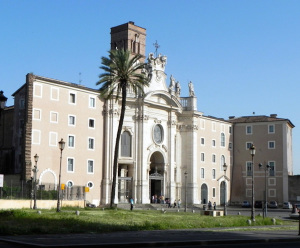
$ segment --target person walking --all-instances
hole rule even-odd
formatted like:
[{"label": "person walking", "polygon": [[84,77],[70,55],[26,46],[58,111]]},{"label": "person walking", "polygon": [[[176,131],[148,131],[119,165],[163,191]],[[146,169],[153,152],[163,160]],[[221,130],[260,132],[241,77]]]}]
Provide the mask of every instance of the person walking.
[{"label": "person walking", "polygon": [[130,209],[132,212],[133,209],[134,201],[132,197],[130,200]]}]

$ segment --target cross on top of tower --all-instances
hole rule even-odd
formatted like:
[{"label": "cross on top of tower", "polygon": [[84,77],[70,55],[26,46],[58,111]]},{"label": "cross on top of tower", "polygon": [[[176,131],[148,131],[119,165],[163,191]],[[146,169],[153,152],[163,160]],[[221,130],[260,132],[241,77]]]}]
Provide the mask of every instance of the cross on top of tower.
[{"label": "cross on top of tower", "polygon": [[153,44],[155,48],[155,52],[156,58],[158,54],[157,54],[159,46],[160,47],[158,43],[157,44],[157,39],[156,42]]}]

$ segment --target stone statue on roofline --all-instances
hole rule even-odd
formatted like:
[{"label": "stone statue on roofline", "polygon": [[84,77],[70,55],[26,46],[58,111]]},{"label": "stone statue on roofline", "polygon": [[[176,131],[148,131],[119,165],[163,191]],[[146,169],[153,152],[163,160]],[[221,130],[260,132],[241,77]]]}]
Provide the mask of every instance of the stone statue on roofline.
[{"label": "stone statue on roofline", "polygon": [[177,97],[180,97],[181,89],[181,87],[179,81],[177,81],[175,85],[175,92]]},{"label": "stone statue on roofline", "polygon": [[190,97],[194,97],[195,96],[193,83],[190,81],[188,85],[189,87],[189,95]]},{"label": "stone statue on roofline", "polygon": [[170,78],[169,92],[170,94],[174,91],[175,83],[175,79],[172,74]]}]

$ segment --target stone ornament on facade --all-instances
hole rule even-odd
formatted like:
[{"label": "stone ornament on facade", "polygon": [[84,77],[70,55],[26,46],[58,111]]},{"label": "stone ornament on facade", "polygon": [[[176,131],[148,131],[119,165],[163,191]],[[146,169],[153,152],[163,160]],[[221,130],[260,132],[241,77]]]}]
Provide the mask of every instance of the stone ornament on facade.
[{"label": "stone ornament on facade", "polygon": [[190,81],[188,85],[189,87],[189,93],[190,97],[194,97],[195,95],[193,83]]}]

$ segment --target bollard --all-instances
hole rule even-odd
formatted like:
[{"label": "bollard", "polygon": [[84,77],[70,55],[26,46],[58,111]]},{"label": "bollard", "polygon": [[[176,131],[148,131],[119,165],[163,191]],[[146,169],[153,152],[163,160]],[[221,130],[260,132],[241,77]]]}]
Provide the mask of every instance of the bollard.
[{"label": "bollard", "polygon": [[195,213],[195,210],[193,208],[192,213]]},{"label": "bollard", "polygon": [[37,214],[41,214],[41,211],[37,211]]},{"label": "bollard", "polygon": [[179,208],[177,211],[178,212],[180,212]]},{"label": "bollard", "polygon": [[241,215],[241,212],[238,212],[238,215]]},{"label": "bollard", "polygon": [[252,225],[250,224],[252,223],[250,219],[248,219],[247,222],[248,225]]},{"label": "bollard", "polygon": [[80,212],[78,210],[74,213],[78,216],[80,215]]},{"label": "bollard", "polygon": [[273,225],[276,225],[276,219],[274,218],[272,218],[272,221]]}]

